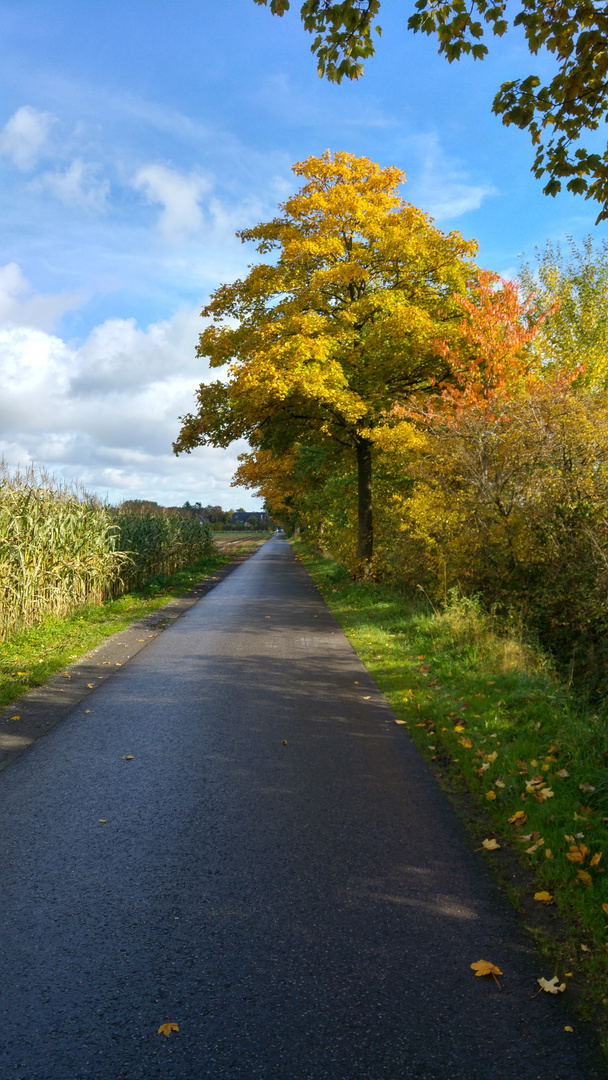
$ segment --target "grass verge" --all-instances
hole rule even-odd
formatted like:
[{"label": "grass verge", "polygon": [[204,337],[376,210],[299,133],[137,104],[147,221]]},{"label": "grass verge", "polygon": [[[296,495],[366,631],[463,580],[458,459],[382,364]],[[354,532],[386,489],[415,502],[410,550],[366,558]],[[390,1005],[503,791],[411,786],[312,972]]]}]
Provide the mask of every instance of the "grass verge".
[{"label": "grass verge", "polygon": [[124,629],[132,623],[163,606],[194,584],[208,577],[239,554],[246,553],[259,544],[260,538],[248,536],[229,546],[225,551],[217,550],[169,577],[157,574],[143,589],[125,594],[118,599],[85,607],[63,619],[49,619],[0,643],[0,707],[11,703],[35,687],[45,684],[49,677],[99,644],[111,635]]},{"label": "grass verge", "polygon": [[377,583],[353,583],[342,566],[294,541],[294,547],[361,658],[443,786],[478,843],[496,841],[497,848],[481,850],[502,881],[560,979],[572,988],[581,1014],[598,1022],[606,1049],[608,1028],[608,876],[603,873],[608,856],[608,730],[606,721],[559,684],[548,659],[542,653],[505,634],[475,601],[453,595],[442,610],[436,610],[422,597],[410,600]]}]

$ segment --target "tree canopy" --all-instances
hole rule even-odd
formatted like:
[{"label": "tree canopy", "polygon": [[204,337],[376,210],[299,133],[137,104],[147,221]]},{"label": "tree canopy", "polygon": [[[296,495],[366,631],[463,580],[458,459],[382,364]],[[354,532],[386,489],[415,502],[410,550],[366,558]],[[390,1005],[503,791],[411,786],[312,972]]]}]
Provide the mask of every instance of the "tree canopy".
[{"label": "tree canopy", "polygon": [[[536,153],[532,169],[537,178],[546,177],[544,193],[555,196],[565,182],[567,189],[598,201],[601,207],[597,221],[608,218],[608,150],[602,154],[586,150],[579,140],[585,131],[596,131],[608,113],[608,9],[604,0],[523,0],[509,12],[507,0],[415,0],[415,11],[408,20],[409,29],[438,36],[439,50],[451,62],[467,54],[481,60],[489,51],[483,37],[488,31],[501,38],[511,26],[521,27],[532,56],[547,50],[555,58],[557,69],[552,79],[544,85],[536,74],[503,83],[494,98],[493,110],[506,124],[529,130]],[[300,7],[303,24],[313,36],[312,50],[317,56],[319,74],[334,82],[357,78],[363,73],[363,61],[375,53],[373,32],[382,33],[375,21],[380,11],[381,0],[304,0]],[[269,5],[273,14],[282,15],[290,6],[289,0],[254,0],[261,5]]]},{"label": "tree canopy", "polygon": [[363,565],[371,561],[373,541],[371,492],[373,429],[391,423],[390,408],[417,393],[431,389],[449,376],[450,364],[437,342],[449,342],[459,334],[464,309],[458,300],[475,274],[476,242],[466,240],[457,232],[441,233],[424,212],[403,201],[398,190],[405,177],[396,167],[382,168],[368,159],[330,151],[294,165],[294,173],[304,179],[304,187],[280,206],[281,216],[240,233],[241,240],[255,243],[259,253],[275,259],[252,266],[246,278],[219,287],[201,314],[211,321],[201,334],[198,355],[209,358],[211,367],[228,366],[227,378],[199,386],[197,411],[184,417],[175,453],[208,443],[220,447],[245,436],[253,448],[280,455],[302,442],[319,447],[335,445],[356,459],[358,478],[358,558]]}]

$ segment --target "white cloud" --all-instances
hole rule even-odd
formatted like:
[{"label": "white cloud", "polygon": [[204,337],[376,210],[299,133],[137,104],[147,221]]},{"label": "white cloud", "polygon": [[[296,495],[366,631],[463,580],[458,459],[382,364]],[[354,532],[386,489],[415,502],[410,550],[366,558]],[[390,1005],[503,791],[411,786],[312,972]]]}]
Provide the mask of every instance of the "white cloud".
[{"label": "white cloud", "polygon": [[157,227],[167,241],[174,244],[183,242],[203,228],[203,217],[199,202],[203,194],[209,190],[210,186],[208,181],[197,173],[185,175],[165,166],[152,164],[143,167],[138,171],[132,182],[132,186],[137,190],[142,191],[150,204],[161,205],[163,209],[158,220]]},{"label": "white cloud", "polygon": [[0,154],[9,157],[18,168],[24,171],[32,169],[35,165],[47,140],[50,129],[55,119],[48,113],[40,112],[29,106],[22,106],[13,115],[0,132]]},{"label": "white cloud", "polygon": [[50,334],[20,326],[0,330],[0,453],[10,465],[35,463],[70,480],[81,480],[87,488],[116,501],[129,497],[148,497],[169,505],[198,500],[226,505],[257,505],[251,494],[230,488],[230,479],[245,444],[236,444],[227,450],[205,447],[177,459],[170,448],[179,431],[179,416],[194,409],[194,392],[200,380],[211,377],[204,363],[195,357],[195,347],[202,324],[197,309],[183,307],[171,319],[140,330],[133,320],[111,319],[96,327],[81,346],[75,347]]},{"label": "white cloud", "polygon": [[85,163],[77,157],[64,172],[45,172],[31,184],[37,190],[47,190],[56,198],[67,206],[92,211],[99,211],[104,209],[110,188],[109,181],[98,179],[99,166],[94,163]]},{"label": "white cloud", "polygon": [[60,317],[67,311],[81,306],[84,298],[82,294],[72,293],[30,295],[33,290],[17,263],[10,263],[0,268],[0,327],[22,327],[45,329],[52,329]]},{"label": "white cloud", "polygon": [[412,195],[412,201],[420,205],[433,217],[440,221],[458,217],[470,211],[478,209],[485,198],[497,194],[497,189],[489,184],[474,184],[470,182],[468,173],[460,168],[456,162],[445,155],[435,135],[417,136],[413,141],[415,149],[421,161],[421,168],[408,188],[407,196]]}]

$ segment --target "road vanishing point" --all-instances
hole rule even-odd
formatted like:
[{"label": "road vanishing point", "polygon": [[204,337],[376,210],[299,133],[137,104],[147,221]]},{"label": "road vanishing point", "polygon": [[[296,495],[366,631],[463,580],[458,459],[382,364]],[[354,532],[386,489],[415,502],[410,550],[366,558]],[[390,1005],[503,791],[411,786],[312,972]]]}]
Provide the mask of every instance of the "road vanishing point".
[{"label": "road vanishing point", "polygon": [[[283,537],[276,535],[8,767],[0,777],[2,816],[0,847],[2,954],[1,1080],[497,1080],[594,1080],[607,1074],[592,1037],[570,1013],[566,994],[533,996],[539,975],[553,976],[549,963],[537,952],[425,764]],[[475,978],[470,965],[483,958],[502,968],[501,991],[491,978]],[[157,1031],[166,1022],[179,1026],[168,1037]]]}]

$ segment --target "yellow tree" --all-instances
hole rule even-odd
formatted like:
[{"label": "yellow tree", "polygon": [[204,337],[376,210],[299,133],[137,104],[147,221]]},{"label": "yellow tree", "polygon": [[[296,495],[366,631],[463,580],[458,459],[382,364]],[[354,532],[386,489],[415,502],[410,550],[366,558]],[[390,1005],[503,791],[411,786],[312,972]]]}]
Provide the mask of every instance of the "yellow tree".
[{"label": "yellow tree", "polygon": [[292,171],[306,183],[280,207],[281,216],[239,234],[242,240],[256,242],[258,253],[274,257],[251,268],[246,278],[218,288],[201,314],[212,321],[200,336],[198,355],[209,358],[212,367],[228,366],[228,379],[199,386],[197,411],[184,417],[175,453],[188,452],[197,445],[227,446],[232,440],[246,436],[254,448],[282,454],[296,443],[319,445],[335,442],[356,457],[358,477],[358,561],[365,570],[373,553],[372,496],[371,492],[373,429],[390,421],[390,407],[448,377],[449,363],[435,344],[457,334],[463,311],[455,295],[464,293],[475,271],[476,244],[455,232],[442,234],[424,212],[404,202],[398,191],[405,174],[344,152],[333,155],[328,152],[295,165]]}]

